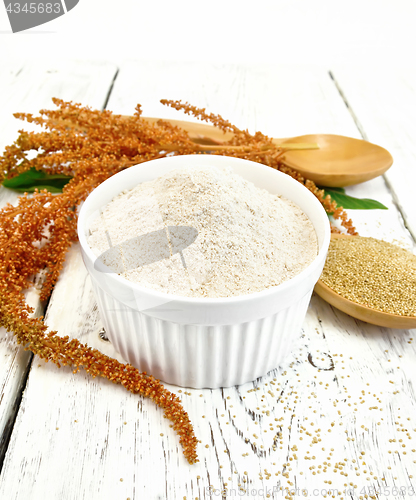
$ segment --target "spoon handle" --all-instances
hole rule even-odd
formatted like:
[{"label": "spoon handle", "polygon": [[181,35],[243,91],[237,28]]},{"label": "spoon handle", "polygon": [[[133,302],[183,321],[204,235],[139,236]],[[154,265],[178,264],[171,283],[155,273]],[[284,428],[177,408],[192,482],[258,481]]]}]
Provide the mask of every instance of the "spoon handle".
[{"label": "spoon handle", "polygon": [[[231,132],[224,132],[216,127],[206,124],[172,119],[166,120],[173,125],[177,126],[188,132],[190,139],[192,140],[201,146],[201,150],[210,151],[219,151],[223,149],[228,149],[231,147],[223,144],[234,136]],[[320,149],[317,143],[285,143],[289,138],[281,139],[272,138],[273,144],[286,150]],[[156,123],[160,118],[144,117],[142,118],[150,123]],[[246,146],[233,146],[233,149],[242,150],[250,150],[253,149]]]},{"label": "spoon handle", "polygon": [[[234,134],[231,132],[224,132],[218,128],[208,124],[172,119],[163,119],[163,120],[181,128],[186,131],[191,139],[198,142],[205,141],[209,144],[216,145],[221,145],[232,138]],[[150,123],[155,123],[160,120],[160,118],[148,117],[142,117],[142,119]]]},{"label": "spoon handle", "polygon": [[[309,134],[290,138],[270,138],[271,143],[279,148],[282,163],[298,172],[306,179],[313,181],[318,185],[332,187],[344,187],[365,182],[383,174],[393,165],[393,158],[387,150],[379,146],[363,140],[332,134]],[[203,123],[197,123],[195,118],[190,118],[195,121],[188,121],[171,119],[165,120],[189,133],[189,138],[196,144],[200,145],[202,151],[214,150],[221,150],[234,135],[232,131],[224,132],[217,127]],[[142,118],[150,123],[156,123],[160,118]],[[316,150],[309,153],[310,148]],[[271,147],[269,143],[266,147]]]}]

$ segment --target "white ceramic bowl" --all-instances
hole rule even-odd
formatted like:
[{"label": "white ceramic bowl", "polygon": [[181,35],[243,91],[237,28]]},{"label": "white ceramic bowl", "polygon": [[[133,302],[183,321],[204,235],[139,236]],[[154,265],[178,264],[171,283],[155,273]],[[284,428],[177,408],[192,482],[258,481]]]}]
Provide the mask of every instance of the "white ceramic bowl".
[{"label": "white ceramic bowl", "polygon": [[[322,272],[330,240],[330,225],[322,205],[310,191],[289,176],[264,165],[231,157],[208,155],[188,155],[171,157],[151,161],[128,168],[105,181],[88,196],[80,211],[78,225],[78,233],[84,262],[91,277],[101,318],[110,341],[129,363],[165,382],[185,387],[202,388],[226,387],[252,381],[278,366],[290,350],[293,339],[298,335],[306,313],[314,286]],[[298,275],[276,287],[247,295],[227,298],[191,298],[159,292],[129,281],[114,273],[102,272],[97,265],[97,259],[87,242],[90,224],[99,214],[99,210],[123,190],[133,188],[139,183],[152,180],[172,170],[186,166],[214,166],[220,168],[228,167],[257,186],[292,200],[308,215],[316,230],[319,252],[314,261]]]}]

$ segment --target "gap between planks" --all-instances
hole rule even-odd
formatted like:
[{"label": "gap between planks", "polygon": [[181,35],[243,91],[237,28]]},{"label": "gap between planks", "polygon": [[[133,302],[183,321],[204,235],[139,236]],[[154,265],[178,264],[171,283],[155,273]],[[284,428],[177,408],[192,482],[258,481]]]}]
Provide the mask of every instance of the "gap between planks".
[{"label": "gap between planks", "polygon": [[[414,242],[416,243],[416,234],[408,220],[406,213],[392,184],[389,180],[385,174],[381,175],[387,188],[390,193],[395,206],[397,210],[401,216],[403,225],[409,233]],[[358,117],[341,86],[337,79],[335,77],[332,71],[329,71],[329,75],[333,82],[340,95],[353,119],[361,136],[364,141],[370,141],[364,127],[358,118]]]}]

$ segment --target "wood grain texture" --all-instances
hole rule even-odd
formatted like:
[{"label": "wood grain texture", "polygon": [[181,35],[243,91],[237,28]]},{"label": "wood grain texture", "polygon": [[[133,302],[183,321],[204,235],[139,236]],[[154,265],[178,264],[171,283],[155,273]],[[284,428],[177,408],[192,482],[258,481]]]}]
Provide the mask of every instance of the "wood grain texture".
[{"label": "wood grain texture", "polygon": [[[37,64],[22,66],[17,63],[2,67],[0,78],[0,109],[2,110],[0,122],[0,149],[2,153],[4,148],[15,140],[19,129],[35,130],[35,128],[14,118],[12,113],[20,111],[37,113],[40,109],[53,107],[52,96],[81,102],[97,107],[103,106],[112,80],[117,70],[112,64],[77,63],[65,64]],[[26,373],[31,357],[30,353],[17,346],[12,335],[7,333],[2,329],[0,333],[0,423],[0,462],[3,457],[20,399],[20,394],[26,382]],[[35,316],[43,314],[43,305],[39,301],[39,294],[35,288],[27,293],[27,300],[34,309]],[[8,203],[17,204],[18,193],[0,186],[0,207]]]},{"label": "wood grain texture", "polygon": [[[345,108],[337,90],[325,70],[292,66],[264,65],[243,65],[192,63],[179,65],[174,62],[156,63],[150,62],[133,62],[123,65],[115,83],[107,108],[121,114],[132,114],[137,104],[142,104],[143,116],[190,120],[195,121],[199,120],[161,104],[159,99],[169,99],[187,101],[231,121],[239,127],[253,132],[260,130],[272,137],[283,138],[312,133],[330,133],[361,138],[352,118]],[[308,80],[304,80],[305,70],[308,75]]]},{"label": "wood grain texture", "polygon": [[[331,498],[327,490],[336,489],[335,498],[356,498],[374,495],[372,488],[390,487],[389,498],[405,498],[392,487],[404,487],[409,496],[414,485],[416,428],[413,360],[415,356],[414,331],[382,329],[353,319],[314,296],[301,332],[297,333],[292,353],[278,369],[250,384],[221,390],[197,390],[168,387],[180,396],[201,441],[198,450],[200,462],[190,467],[185,460],[173,430],[151,401],[129,394],[118,386],[37,361],[33,364],[0,479],[0,499],[131,499],[286,498]],[[288,67],[157,64],[148,62],[122,65],[109,101],[109,108],[124,115],[132,113],[137,102],[142,102],[144,115],[181,118],[157,103],[160,98],[180,98],[222,114],[238,125],[279,137],[319,131],[359,137],[352,118],[327,72],[319,69]],[[115,356],[112,346],[99,339],[100,324],[91,286],[76,245],[71,250],[47,311],[46,323],[62,335],[74,336]],[[411,248],[413,244],[382,178],[347,189],[350,194],[376,198],[390,208],[386,211],[350,211],[361,234],[389,238]]]},{"label": "wood grain texture", "polygon": [[332,73],[339,90],[344,96],[351,112],[360,128],[363,138],[381,145],[390,151],[394,160],[392,168],[385,174],[385,178],[391,188],[396,202],[403,214],[406,224],[416,240],[416,211],[414,197],[414,187],[416,179],[414,138],[416,134],[416,124],[415,120],[416,112],[416,67],[411,64],[405,68],[390,70],[370,65],[366,67],[334,67]]}]

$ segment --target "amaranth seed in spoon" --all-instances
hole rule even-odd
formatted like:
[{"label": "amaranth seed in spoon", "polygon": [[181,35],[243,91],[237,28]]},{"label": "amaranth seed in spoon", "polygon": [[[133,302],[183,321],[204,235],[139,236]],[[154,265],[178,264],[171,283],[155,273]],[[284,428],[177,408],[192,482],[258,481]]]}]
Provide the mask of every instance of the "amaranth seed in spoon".
[{"label": "amaranth seed in spoon", "polygon": [[409,251],[387,242],[373,238],[361,237],[346,237],[331,240],[326,262],[320,279],[329,287],[343,297],[351,301],[382,312],[405,316],[416,316],[416,256]]}]

